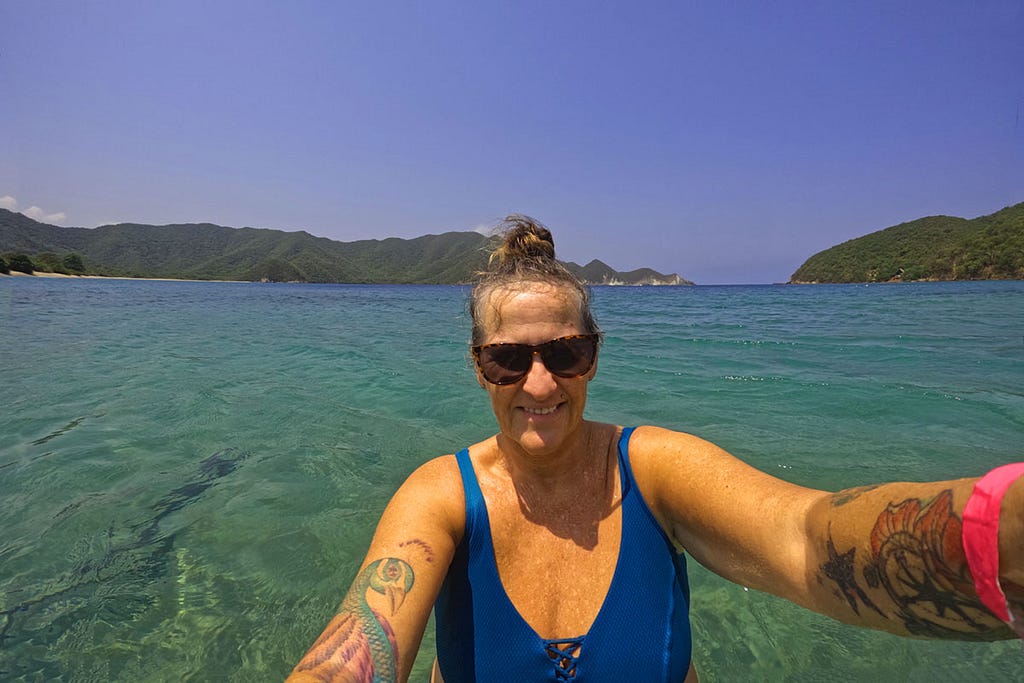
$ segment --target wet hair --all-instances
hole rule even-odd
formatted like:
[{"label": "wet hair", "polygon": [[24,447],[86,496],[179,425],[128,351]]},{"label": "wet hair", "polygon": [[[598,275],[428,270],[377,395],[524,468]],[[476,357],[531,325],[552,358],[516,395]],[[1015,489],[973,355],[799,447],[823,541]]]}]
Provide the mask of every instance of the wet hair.
[{"label": "wet hair", "polygon": [[558,288],[577,300],[584,333],[602,334],[591,311],[589,289],[582,281],[556,260],[553,239],[550,231],[538,221],[525,215],[514,214],[507,217],[497,226],[496,233],[501,241],[490,255],[487,269],[478,274],[478,280],[470,295],[469,310],[472,321],[471,344],[482,344],[484,336],[484,308],[492,302],[493,293],[500,289],[518,292],[539,284]]}]

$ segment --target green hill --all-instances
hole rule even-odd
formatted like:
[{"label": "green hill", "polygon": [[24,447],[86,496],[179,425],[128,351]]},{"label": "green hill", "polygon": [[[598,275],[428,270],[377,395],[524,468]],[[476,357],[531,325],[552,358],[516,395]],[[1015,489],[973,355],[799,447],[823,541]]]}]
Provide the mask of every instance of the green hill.
[{"label": "green hill", "polygon": [[[36,270],[134,277],[259,281],[290,281],[319,283],[446,284],[472,281],[475,272],[485,267],[490,239],[475,232],[452,232],[415,238],[340,242],[300,232],[247,228],[231,228],[206,223],[158,226],[137,224],[108,225],[92,229],[61,227],[40,223],[18,213],[0,209],[0,255],[27,254]],[[591,280],[598,284],[612,282],[627,284],[678,284],[683,281],[676,275],[662,275],[646,269],[621,274],[603,265],[611,274],[611,278]],[[579,265],[566,264],[579,272]]]},{"label": "green hill", "polygon": [[807,260],[790,278],[790,283],[833,283],[932,280],[977,280],[1024,279],[1024,202],[987,216],[970,219],[946,216],[932,216],[904,223],[848,241],[818,253]]}]

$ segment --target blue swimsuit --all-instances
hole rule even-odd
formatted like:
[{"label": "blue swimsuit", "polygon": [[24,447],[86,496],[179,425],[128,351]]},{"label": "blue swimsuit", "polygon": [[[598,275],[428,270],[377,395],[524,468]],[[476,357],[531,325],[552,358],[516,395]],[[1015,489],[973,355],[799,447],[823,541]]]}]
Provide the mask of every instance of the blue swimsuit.
[{"label": "blue swimsuit", "polygon": [[[487,509],[466,448],[456,454],[466,497],[465,531],[435,605],[437,656],[444,683],[511,681],[519,683],[572,681],[578,683],[634,681],[676,683],[683,681],[690,665],[691,640],[688,616],[689,592],[684,557],[676,551],[638,491],[629,465],[628,444],[631,428],[624,430],[617,446],[622,493],[622,527],[619,557],[607,595],[588,633],[576,638],[554,642],[540,637],[520,615],[504,590],[497,570]],[[551,587],[551,599],[558,599],[557,587]]]}]

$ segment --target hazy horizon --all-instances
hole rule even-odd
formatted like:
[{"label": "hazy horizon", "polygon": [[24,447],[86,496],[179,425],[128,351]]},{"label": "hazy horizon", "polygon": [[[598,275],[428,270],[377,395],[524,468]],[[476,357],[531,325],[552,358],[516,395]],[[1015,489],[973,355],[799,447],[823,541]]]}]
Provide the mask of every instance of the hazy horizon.
[{"label": "hazy horizon", "polygon": [[973,218],[1024,201],[1024,78],[1024,5],[1020,1],[869,3],[846,6],[794,3],[778,6],[728,4],[527,2],[505,7],[443,2],[426,5],[185,1],[164,5],[104,1],[60,4],[15,1],[0,6],[0,88],[0,205],[56,225],[90,227],[124,221],[157,225],[198,222],[299,231],[343,242],[483,229],[515,211],[532,215],[553,229],[560,259],[584,264],[596,258],[623,272],[645,266],[704,284],[783,283],[809,256],[835,244],[917,218],[938,214]]}]

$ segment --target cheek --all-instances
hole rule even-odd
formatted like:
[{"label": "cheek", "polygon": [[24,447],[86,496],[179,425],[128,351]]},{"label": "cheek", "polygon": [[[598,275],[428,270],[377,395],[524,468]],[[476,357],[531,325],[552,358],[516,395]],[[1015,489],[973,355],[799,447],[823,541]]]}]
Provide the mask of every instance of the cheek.
[{"label": "cheek", "polygon": [[480,379],[481,386],[487,394],[491,406],[496,412],[503,403],[502,394],[499,387],[489,383],[482,379]]}]

